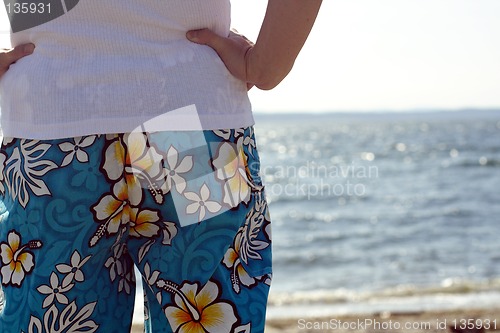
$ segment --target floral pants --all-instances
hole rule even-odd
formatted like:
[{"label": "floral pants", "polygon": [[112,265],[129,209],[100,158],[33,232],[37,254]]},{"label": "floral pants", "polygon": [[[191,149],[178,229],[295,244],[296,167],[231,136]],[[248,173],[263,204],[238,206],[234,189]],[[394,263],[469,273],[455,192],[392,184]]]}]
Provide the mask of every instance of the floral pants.
[{"label": "floral pants", "polygon": [[135,294],[134,263],[138,268],[143,278],[146,332],[186,332],[195,333],[263,332],[267,299],[271,278],[271,243],[270,220],[262,183],[259,177],[259,160],[252,127],[240,129],[210,131],[139,133],[100,135],[52,140],[35,140],[4,138],[0,155],[0,244],[2,296],[0,300],[0,332],[52,333],[61,332],[130,332]]}]

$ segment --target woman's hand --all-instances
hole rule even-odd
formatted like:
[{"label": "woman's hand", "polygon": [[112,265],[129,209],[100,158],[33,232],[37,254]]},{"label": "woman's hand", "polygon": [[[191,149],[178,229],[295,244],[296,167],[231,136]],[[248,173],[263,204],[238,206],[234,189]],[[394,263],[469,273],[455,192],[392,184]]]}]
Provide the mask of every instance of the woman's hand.
[{"label": "woman's hand", "polygon": [[216,51],[231,73],[236,77],[246,82],[248,87],[254,85],[263,90],[270,90],[277,86],[289,73],[311,30],[323,0],[268,0],[268,4],[265,17],[261,27],[259,35],[255,45],[242,36],[234,33],[226,37],[222,37],[207,29],[192,31],[187,32],[187,38],[196,43],[208,45]]},{"label": "woman's hand", "polygon": [[21,58],[28,55],[32,54],[35,48],[34,44],[24,44],[18,46],[13,49],[7,50],[9,49],[3,49],[0,53],[0,80],[7,71],[11,65]]},{"label": "woman's hand", "polygon": [[212,31],[208,29],[197,30],[189,31],[185,36],[191,41],[200,44],[207,45],[215,50],[233,76],[247,83],[247,88],[248,90],[252,88],[254,84],[249,76],[248,67],[248,56],[254,44],[244,36],[239,34],[235,31],[231,31],[228,37],[222,37],[216,34]]}]

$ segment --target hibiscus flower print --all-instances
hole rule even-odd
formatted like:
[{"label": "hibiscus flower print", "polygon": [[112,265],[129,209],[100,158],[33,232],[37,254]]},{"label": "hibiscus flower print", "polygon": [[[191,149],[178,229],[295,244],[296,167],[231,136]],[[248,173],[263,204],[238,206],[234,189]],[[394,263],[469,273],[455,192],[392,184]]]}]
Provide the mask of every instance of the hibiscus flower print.
[{"label": "hibiscus flower print", "polygon": [[220,300],[220,291],[218,286],[215,282],[209,281],[200,289],[199,284],[183,283],[181,287],[171,282],[159,279],[157,283],[158,287],[164,290],[175,294],[174,301],[176,306],[170,306],[166,307],[165,312],[172,328],[175,333],[228,333],[233,332],[232,327],[237,321],[234,308],[230,303]]},{"label": "hibiscus flower print", "polygon": [[241,263],[240,253],[239,252],[240,250],[242,234],[238,232],[234,243],[234,247],[230,247],[226,252],[223,261],[224,264],[227,268],[232,269],[231,275],[231,279],[233,287],[233,290],[237,293],[241,292],[240,283],[247,287],[253,286],[256,282],[255,278],[249,275]]},{"label": "hibiscus flower print", "polygon": [[158,211],[149,210],[149,209],[140,210],[137,208],[132,208],[130,218],[131,218],[130,225],[130,236],[139,238],[142,237],[150,238],[158,235],[160,228],[157,223],[159,222],[160,218]]},{"label": "hibiscus flower print", "polygon": [[26,249],[37,249],[42,247],[42,242],[38,240],[29,241],[28,244],[21,245],[21,236],[15,231],[13,230],[8,233],[8,242],[0,242],[0,255],[3,265],[0,271],[2,278],[2,284],[6,285],[10,284],[15,285],[20,287],[25,277],[25,275],[31,273],[35,265],[34,255]]},{"label": "hibiscus flower print", "polygon": [[135,132],[123,136],[123,141],[118,137],[112,140],[106,149],[103,168],[109,180],[116,181],[122,178],[124,173],[130,188],[137,187],[134,191],[142,190],[142,188],[147,188],[152,195],[155,201],[159,204],[163,203],[163,194],[160,188],[165,183],[165,177],[163,167],[163,156],[157,152],[156,147],[150,146],[147,134]]},{"label": "hibiscus flower print", "polygon": [[[259,252],[270,246],[270,237],[266,232],[266,227],[270,225],[266,200],[262,200],[262,196],[258,194],[255,206],[246,216],[245,224],[239,229],[232,246],[226,251],[223,262],[226,267],[231,270],[231,280],[233,285],[233,289],[236,293],[240,293],[240,283],[247,287],[251,287],[255,285],[258,278],[259,280],[263,277],[254,278],[247,272],[243,264],[248,265],[250,260],[264,260]],[[258,238],[259,234],[262,229],[269,240],[263,241]]]},{"label": "hibiscus flower print", "polygon": [[157,203],[163,203],[163,194],[159,188],[160,186],[164,184],[165,178],[163,167],[164,159],[162,155],[157,151],[155,147],[150,145],[148,135],[143,133],[134,132],[124,136],[123,139],[127,147],[127,153],[125,163],[125,172],[133,176],[141,183],[143,187],[148,189]]},{"label": "hibiscus flower print", "polygon": [[100,239],[106,234],[110,235],[115,234],[119,231],[121,227],[129,223],[131,206],[137,206],[140,202],[141,198],[140,194],[129,193],[130,189],[124,179],[122,179],[113,186],[113,192],[102,197],[98,203],[92,207],[96,221],[99,221],[101,224],[91,239],[89,245],[91,247],[95,246]]},{"label": "hibiscus flower print", "polygon": [[212,163],[216,170],[216,175],[217,179],[223,182],[224,196],[222,201],[231,207],[235,207],[243,201],[246,205],[250,199],[251,189],[251,184],[248,176],[249,172],[247,166],[247,160],[244,154],[243,149],[240,145],[235,145],[224,141],[219,147],[215,158]]}]

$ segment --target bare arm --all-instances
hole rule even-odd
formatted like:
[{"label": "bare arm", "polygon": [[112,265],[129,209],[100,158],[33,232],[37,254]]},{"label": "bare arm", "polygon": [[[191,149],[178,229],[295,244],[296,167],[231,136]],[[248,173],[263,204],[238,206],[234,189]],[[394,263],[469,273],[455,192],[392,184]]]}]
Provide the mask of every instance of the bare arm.
[{"label": "bare arm", "polygon": [[248,77],[255,81],[256,86],[262,89],[272,89],[283,80],[290,71],[311,30],[319,10],[321,4],[321,0],[269,0],[265,18],[256,43],[254,48],[249,51],[248,60]]},{"label": "bare arm", "polygon": [[219,36],[207,29],[188,32],[187,36],[191,41],[212,47],[219,55],[233,75],[246,82],[249,87],[254,85],[261,89],[268,90],[278,85],[288,74],[293,66],[294,62],[305,42],[311,30],[319,10],[322,0],[269,0],[265,17],[257,41],[255,45],[241,36],[233,34],[226,38]]}]

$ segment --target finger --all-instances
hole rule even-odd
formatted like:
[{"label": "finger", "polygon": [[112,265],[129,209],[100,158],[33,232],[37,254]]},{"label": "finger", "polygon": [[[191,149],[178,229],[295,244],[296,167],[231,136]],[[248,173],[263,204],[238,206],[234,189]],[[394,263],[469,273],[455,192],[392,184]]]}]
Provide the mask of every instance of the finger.
[{"label": "finger", "polygon": [[196,30],[188,31],[186,35],[189,40],[196,43],[210,46],[217,51],[224,47],[227,42],[226,38],[220,36],[208,29],[202,29],[200,30]]},{"label": "finger", "polygon": [[9,51],[5,53],[4,52],[4,57],[0,57],[1,61],[1,66],[3,67],[7,67],[14,63],[21,58],[28,55],[33,53],[35,47],[34,44],[28,43],[30,44],[26,44],[20,45]]}]

